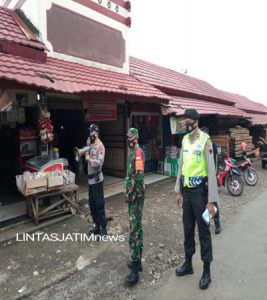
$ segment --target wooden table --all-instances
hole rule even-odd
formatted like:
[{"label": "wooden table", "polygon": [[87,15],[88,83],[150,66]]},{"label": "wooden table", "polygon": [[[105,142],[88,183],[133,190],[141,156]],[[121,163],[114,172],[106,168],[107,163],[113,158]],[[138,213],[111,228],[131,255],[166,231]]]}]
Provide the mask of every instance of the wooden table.
[{"label": "wooden table", "polygon": [[[27,214],[32,217],[34,224],[38,226],[39,220],[45,219],[50,217],[66,213],[66,212],[70,212],[74,213],[75,210],[79,210],[79,206],[77,202],[78,200],[78,194],[79,186],[75,184],[71,184],[69,185],[65,185],[61,187],[54,188],[48,191],[26,196],[26,206]],[[52,197],[55,196],[59,196],[59,199],[54,203],[40,210],[40,201],[47,197]]]}]

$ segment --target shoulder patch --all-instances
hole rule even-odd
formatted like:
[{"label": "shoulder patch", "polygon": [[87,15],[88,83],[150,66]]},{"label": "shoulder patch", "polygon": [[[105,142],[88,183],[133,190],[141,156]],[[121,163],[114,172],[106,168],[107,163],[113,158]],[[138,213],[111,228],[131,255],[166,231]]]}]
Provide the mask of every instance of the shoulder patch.
[{"label": "shoulder patch", "polygon": [[99,150],[100,155],[103,155],[104,153],[104,146],[102,145],[100,145]]}]

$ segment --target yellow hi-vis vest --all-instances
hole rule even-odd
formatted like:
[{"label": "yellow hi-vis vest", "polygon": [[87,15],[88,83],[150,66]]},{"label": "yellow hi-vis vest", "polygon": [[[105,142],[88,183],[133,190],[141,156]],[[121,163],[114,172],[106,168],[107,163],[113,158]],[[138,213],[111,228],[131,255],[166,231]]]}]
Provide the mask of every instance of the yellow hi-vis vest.
[{"label": "yellow hi-vis vest", "polygon": [[185,135],[183,139],[183,151],[182,156],[183,164],[182,166],[183,184],[184,187],[192,188],[197,186],[202,183],[203,178],[207,176],[207,172],[205,159],[204,154],[204,150],[206,142],[209,137],[210,136],[205,133],[201,131],[199,136],[192,145],[189,141],[189,134]]}]

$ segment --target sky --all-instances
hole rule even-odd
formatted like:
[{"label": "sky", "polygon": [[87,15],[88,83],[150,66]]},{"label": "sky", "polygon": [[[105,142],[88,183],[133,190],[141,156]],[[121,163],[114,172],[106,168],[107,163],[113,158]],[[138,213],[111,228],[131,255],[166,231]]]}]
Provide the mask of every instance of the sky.
[{"label": "sky", "polygon": [[181,72],[187,71],[188,75],[204,80],[219,89],[245,96],[250,99],[267,105],[267,21],[265,5],[266,0],[164,0],[132,0],[130,37],[129,48],[130,55]]}]

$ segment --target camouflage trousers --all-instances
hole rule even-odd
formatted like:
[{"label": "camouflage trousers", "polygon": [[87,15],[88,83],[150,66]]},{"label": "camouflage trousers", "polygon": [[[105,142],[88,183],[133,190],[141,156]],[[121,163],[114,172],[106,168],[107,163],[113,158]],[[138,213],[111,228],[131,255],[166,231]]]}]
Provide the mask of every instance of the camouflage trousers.
[{"label": "camouflage trousers", "polygon": [[143,243],[143,232],[142,225],[143,209],[145,196],[144,195],[144,191],[139,191],[133,196],[128,198],[130,199],[128,206],[130,223],[130,229],[129,246],[131,253],[131,261],[134,262],[140,260],[141,260],[142,255]]}]

